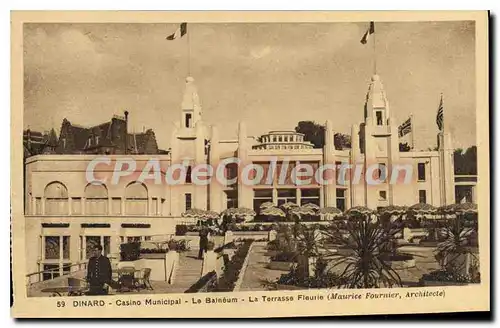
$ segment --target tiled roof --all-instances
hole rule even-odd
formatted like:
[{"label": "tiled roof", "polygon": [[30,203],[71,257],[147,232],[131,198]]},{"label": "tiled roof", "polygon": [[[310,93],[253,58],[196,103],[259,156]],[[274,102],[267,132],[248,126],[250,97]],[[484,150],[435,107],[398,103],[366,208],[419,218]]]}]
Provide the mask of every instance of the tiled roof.
[{"label": "tiled roof", "polygon": [[[108,148],[113,147],[120,150],[121,152],[125,152],[123,140],[125,139],[125,129],[121,127],[126,124],[124,119],[116,116],[114,116],[112,120],[92,127],[83,127],[72,123],[65,119],[62,126],[66,126],[68,135],[72,136],[74,147],[73,152],[89,151],[100,147],[104,147]],[[154,132],[150,129],[142,133],[132,133],[127,135],[128,152],[137,154],[158,153],[158,149]],[[89,139],[91,139],[91,143],[89,147]]]},{"label": "tiled roof", "polygon": [[157,151],[156,139],[153,130],[149,129],[143,133],[134,133],[128,135],[128,144],[130,152],[140,154],[145,154],[149,152],[148,145],[150,143],[154,143],[154,147]]}]

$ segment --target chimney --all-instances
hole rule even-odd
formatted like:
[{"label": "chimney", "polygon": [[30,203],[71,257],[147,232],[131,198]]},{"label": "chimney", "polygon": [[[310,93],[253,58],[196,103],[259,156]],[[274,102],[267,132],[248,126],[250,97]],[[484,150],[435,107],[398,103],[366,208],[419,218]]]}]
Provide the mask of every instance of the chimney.
[{"label": "chimney", "polygon": [[125,154],[128,154],[128,118],[129,112],[127,111],[124,112],[125,120]]}]

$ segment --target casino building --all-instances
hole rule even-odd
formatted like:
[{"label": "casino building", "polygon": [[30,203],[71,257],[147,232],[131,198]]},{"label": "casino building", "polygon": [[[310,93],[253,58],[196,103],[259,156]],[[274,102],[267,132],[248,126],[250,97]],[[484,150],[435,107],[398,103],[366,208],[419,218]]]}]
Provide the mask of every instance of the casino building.
[{"label": "casino building", "polygon": [[[300,134],[294,131],[272,131],[257,138],[248,135],[245,122],[239,122],[237,139],[225,140],[220,138],[218,127],[205,124],[196,86],[193,78],[187,78],[178,120],[172,133],[168,151],[159,151],[152,130],[131,141],[126,129],[126,119],[114,116],[112,124],[90,130],[104,143],[95,142],[94,147],[78,154],[56,150],[76,146],[69,134],[61,135],[53,152],[27,157],[25,167],[25,198],[27,262],[27,272],[59,269],[61,274],[68,270],[70,265],[87,260],[91,246],[97,243],[103,244],[105,253],[118,254],[120,243],[133,240],[149,240],[174,233],[176,223],[184,221],[180,214],[191,208],[208,209],[218,212],[231,207],[244,207],[258,209],[263,202],[270,201],[278,205],[288,201],[299,204],[314,203],[322,207],[336,207],[342,210],[361,205],[373,208],[390,205],[411,205],[421,202],[438,206],[455,202],[455,181],[453,165],[453,151],[450,134],[437,132],[438,150],[399,152],[398,126],[393,118],[387,97],[380,77],[374,74],[367,90],[363,121],[351,127],[352,148],[341,150],[335,150],[332,124],[329,119],[325,124],[325,146],[318,150]],[[243,164],[254,163],[265,167],[265,176],[254,185],[246,185],[239,180],[231,185],[212,183],[208,185],[194,185],[188,175],[186,183],[177,185],[155,184],[152,179],[141,182],[124,179],[115,184],[107,183],[100,185],[88,184],[85,173],[91,160],[103,155],[108,156],[112,162],[124,157],[133,158],[141,168],[152,157],[159,160],[161,167],[183,162],[192,168],[201,163],[216,166],[224,160],[237,157]],[[359,184],[349,180],[343,183],[322,184],[314,179],[307,185],[295,185],[290,173],[298,163],[311,165],[315,169],[325,165],[362,165],[366,168],[374,164],[384,173],[399,165],[410,165],[413,171],[410,183],[390,183],[390,179],[375,185],[368,184],[364,175],[370,173],[362,170]],[[276,173],[287,163],[285,182],[278,185],[277,178],[267,179],[272,159],[276,159]],[[226,174],[236,177],[238,168],[227,164]],[[112,174],[113,166],[101,166],[102,174]],[[81,147],[92,146],[93,137],[81,143]],[[136,146],[139,137],[142,147]],[[154,149],[152,155],[146,149]]]}]

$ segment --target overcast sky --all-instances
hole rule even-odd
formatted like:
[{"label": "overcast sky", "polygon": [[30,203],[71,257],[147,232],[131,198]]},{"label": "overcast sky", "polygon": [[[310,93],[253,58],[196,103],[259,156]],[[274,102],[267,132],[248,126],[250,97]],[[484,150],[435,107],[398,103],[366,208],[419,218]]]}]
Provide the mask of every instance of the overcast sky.
[{"label": "overcast sky", "polygon": [[[232,139],[237,137],[237,121],[246,120],[249,135],[259,135],[272,130],[293,129],[299,120],[312,120],[322,123],[331,118],[336,131],[350,134],[350,126],[362,121],[364,99],[373,69],[373,39],[365,46],[359,42],[368,23],[272,24],[188,24],[188,37],[168,42],[165,37],[176,29],[175,24],[24,24],[24,40],[25,108],[24,127],[43,131],[53,127],[59,132],[63,117],[79,125],[96,125],[110,120],[113,114],[121,115],[125,109],[130,112],[129,130],[142,131],[144,127],[154,129],[161,148],[168,149],[173,122],[180,120],[180,108],[185,78],[188,74],[188,51],[190,47],[191,75],[195,78],[203,108],[205,122],[219,125],[221,138]],[[404,22],[400,23],[375,23],[378,72],[385,87],[393,118],[400,124],[413,112],[416,147],[422,149],[435,146],[437,129],[435,122],[440,93],[444,94],[445,127],[451,132],[455,148],[475,145],[475,31],[473,22]]]}]

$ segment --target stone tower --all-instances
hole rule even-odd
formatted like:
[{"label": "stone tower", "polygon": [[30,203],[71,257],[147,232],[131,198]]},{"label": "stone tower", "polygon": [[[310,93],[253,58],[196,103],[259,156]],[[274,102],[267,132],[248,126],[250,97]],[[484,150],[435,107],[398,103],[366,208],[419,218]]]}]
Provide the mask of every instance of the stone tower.
[{"label": "stone tower", "polygon": [[[396,164],[400,164],[399,149],[399,143],[397,127],[393,122],[387,97],[381,80],[378,75],[373,75],[370,82],[365,100],[364,109],[364,122],[360,125],[359,132],[360,136],[352,135],[353,140],[359,138],[360,140],[354,143],[359,149],[353,149],[352,157],[359,163],[363,165],[363,173],[361,177],[362,190],[360,190],[360,186],[354,187],[355,200],[353,204],[366,206],[374,209],[380,206],[384,206],[399,203],[396,199],[395,185],[389,183],[391,168]],[[357,127],[352,130],[354,135],[359,133]],[[383,176],[378,176],[380,171]],[[363,156],[365,158],[360,163]]]},{"label": "stone tower", "polygon": [[185,184],[171,186],[172,190],[172,215],[178,215],[185,211],[190,204],[191,208],[207,209],[207,197],[206,186],[194,184],[191,178],[189,179],[190,173],[196,166],[207,163],[207,156],[205,150],[205,145],[207,138],[205,126],[202,120],[202,110],[198,93],[197,88],[193,77],[186,77],[186,83],[181,105],[181,118],[180,122],[176,123],[173,130],[171,140],[171,156],[172,164],[183,164],[186,166],[187,180]]}]

